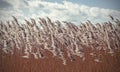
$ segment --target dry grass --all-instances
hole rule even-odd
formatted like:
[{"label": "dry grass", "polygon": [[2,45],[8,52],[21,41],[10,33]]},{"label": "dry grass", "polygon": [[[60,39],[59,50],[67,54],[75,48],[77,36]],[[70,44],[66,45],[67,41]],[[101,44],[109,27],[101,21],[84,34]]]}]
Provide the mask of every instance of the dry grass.
[{"label": "dry grass", "polygon": [[[116,20],[112,18],[114,24],[110,23],[112,22],[106,22],[102,24],[96,23],[98,24],[93,24],[89,21],[88,21],[77,26],[69,22],[63,22],[62,23],[58,21],[56,22],[52,22],[48,17],[47,20],[40,18],[39,19],[39,23],[38,25],[34,19],[30,21],[25,20],[27,24],[19,24],[19,23],[15,17],[14,18],[13,16],[14,20],[9,22],[9,21],[4,24],[1,21],[0,26],[0,63],[0,71],[3,72],[120,72],[120,21],[116,19]],[[66,26],[61,25],[64,23],[65,25]]]}]

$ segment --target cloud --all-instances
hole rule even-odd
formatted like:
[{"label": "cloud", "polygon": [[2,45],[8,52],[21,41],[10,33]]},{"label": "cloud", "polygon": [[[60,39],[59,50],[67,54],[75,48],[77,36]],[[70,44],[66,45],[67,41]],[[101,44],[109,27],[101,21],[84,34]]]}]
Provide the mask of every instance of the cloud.
[{"label": "cloud", "polygon": [[18,10],[6,10],[8,11],[4,10],[0,10],[0,21],[4,21],[3,22],[10,20],[13,20],[12,16],[14,16],[20,19],[18,20],[22,22],[20,23],[23,23],[24,13],[22,11]]},{"label": "cloud", "polygon": [[[85,5],[81,5],[67,1],[63,1],[63,3],[58,3],[54,2],[56,3],[52,2],[42,1],[37,2],[38,1],[30,1],[28,2],[34,5],[36,3],[36,6],[31,6],[35,8],[30,10],[32,11],[36,11],[36,9],[38,10],[39,14],[40,15],[36,14],[35,13],[34,17],[38,17],[38,16],[42,17],[46,17],[47,16],[54,20],[59,20],[64,21],[62,20],[67,21],[71,21],[75,23],[79,23],[80,21],[83,22],[89,19],[90,20],[92,20],[94,22],[99,22],[99,21],[103,22],[108,20],[108,15],[112,15],[119,19],[120,19],[120,12],[115,10],[101,8],[95,7],[90,7]],[[40,7],[41,5],[42,7],[42,8]]]},{"label": "cloud", "polygon": [[14,7],[12,8],[20,8],[26,6],[25,1],[23,0],[2,0],[4,1],[12,6]]},{"label": "cloud", "polygon": [[[109,20],[108,15],[111,15],[115,17],[116,18],[120,19],[120,12],[115,10],[107,9],[96,7],[90,7],[85,5],[81,5],[76,3],[73,3],[69,1],[62,1],[62,3],[52,2],[48,2],[44,0],[26,0],[28,1],[21,0],[5,0],[5,2],[6,2],[13,6],[12,12],[10,13],[4,10],[0,10],[3,14],[1,16],[5,18],[6,16],[6,19],[12,15],[18,16],[17,17],[22,19],[23,18],[33,18],[37,19],[39,17],[45,18],[46,16],[51,18],[54,22],[55,20],[66,21],[70,21],[74,23],[79,24],[81,22],[85,22],[87,20],[91,20],[91,21],[96,23],[97,22],[102,22],[107,21]],[[12,2],[14,1],[14,3]]]},{"label": "cloud", "polygon": [[36,0],[34,1],[27,1],[30,8],[31,7],[38,7],[41,1],[42,0]]}]

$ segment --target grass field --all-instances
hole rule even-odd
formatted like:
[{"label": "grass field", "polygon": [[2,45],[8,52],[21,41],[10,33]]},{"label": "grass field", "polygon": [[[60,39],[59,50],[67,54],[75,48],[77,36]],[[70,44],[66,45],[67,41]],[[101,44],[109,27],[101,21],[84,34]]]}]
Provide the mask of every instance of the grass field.
[{"label": "grass field", "polygon": [[105,22],[102,24],[96,23],[98,24],[92,24],[89,20],[85,23],[81,23],[80,25],[76,25],[70,22],[65,22],[67,21],[61,22],[58,21],[54,22],[49,19],[49,18],[45,19],[39,18],[39,22],[38,23],[33,19],[31,19],[31,21],[24,20],[27,22],[24,24],[20,24],[17,19],[13,16],[14,21],[9,21],[5,23],[0,22],[0,72],[120,72],[120,21],[111,17],[112,21],[113,22]]}]

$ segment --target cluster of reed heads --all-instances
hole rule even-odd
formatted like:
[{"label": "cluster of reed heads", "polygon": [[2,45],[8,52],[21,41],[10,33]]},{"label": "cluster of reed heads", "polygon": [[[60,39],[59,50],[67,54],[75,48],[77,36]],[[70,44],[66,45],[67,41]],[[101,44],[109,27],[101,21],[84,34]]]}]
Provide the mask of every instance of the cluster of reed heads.
[{"label": "cluster of reed heads", "polygon": [[[38,22],[37,22],[33,19],[30,20],[32,21],[25,20],[26,23],[21,25],[15,17],[13,17],[13,21],[8,21],[5,23],[1,22],[0,25],[0,50],[1,48],[3,52],[9,54],[14,54],[14,50],[17,49],[17,51],[20,55],[21,57],[25,58],[29,58],[31,54],[32,55],[33,55],[35,59],[44,58],[46,57],[45,52],[46,50],[52,53],[53,55],[53,57],[57,57],[63,60],[63,64],[66,64],[65,53],[66,53],[70,60],[73,61],[75,60],[74,56],[76,56],[80,57],[84,62],[85,58],[85,54],[84,49],[88,49],[100,51],[100,50],[104,50],[105,52],[110,54],[112,56],[114,55],[114,51],[117,49],[120,49],[120,21],[117,19],[112,22],[105,22],[102,24],[96,23],[98,24],[93,24],[89,21],[79,24],[81,25],[76,25],[70,22],[62,21],[64,22],[56,21],[55,22],[51,21],[48,17],[45,19],[41,18],[40,17]],[[95,55],[93,54],[91,53],[91,55]],[[96,61],[98,61],[97,59]]]}]

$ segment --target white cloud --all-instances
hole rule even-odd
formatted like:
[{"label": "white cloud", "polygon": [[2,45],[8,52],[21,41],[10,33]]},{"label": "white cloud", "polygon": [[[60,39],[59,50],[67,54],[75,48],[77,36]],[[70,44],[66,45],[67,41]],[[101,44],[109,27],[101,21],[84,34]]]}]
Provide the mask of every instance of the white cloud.
[{"label": "white cloud", "polygon": [[36,0],[34,1],[28,1],[29,8],[30,7],[38,7],[41,1],[42,0]]},{"label": "white cloud", "polygon": [[0,20],[4,22],[9,20],[13,20],[12,16],[14,16],[20,19],[18,20],[23,22],[24,14],[24,12],[18,9],[14,10],[16,9],[7,9],[9,10],[4,9],[2,10],[0,10]]},{"label": "white cloud", "polygon": [[26,5],[24,2],[24,0],[3,0],[13,6],[13,8],[17,9],[18,8],[25,7]]},{"label": "white cloud", "polygon": [[96,7],[91,7],[93,8],[89,8],[91,9],[89,10],[92,16],[96,17],[96,16],[100,15],[100,9]]},{"label": "white cloud", "polygon": [[71,20],[75,21],[73,20],[77,21],[77,23],[81,21],[79,20],[83,21],[87,21],[85,20],[88,19],[93,21],[95,22],[104,20],[102,21],[104,21],[108,19],[108,17],[107,19],[108,15],[112,15],[120,19],[119,16],[120,18],[120,12],[118,11],[107,9],[100,8],[96,7],[91,7],[84,5],[79,5],[71,2],[65,1],[64,0],[62,4],[58,3],[55,3],[42,1],[41,0],[40,5],[43,5],[44,6],[44,10],[45,9],[50,13],[43,13],[44,15],[40,14],[43,16],[45,15],[46,16],[46,15],[50,17],[54,20],[58,19],[61,20],[71,21]]},{"label": "white cloud", "polygon": [[[87,20],[88,19],[92,21],[93,22],[100,22],[98,21],[103,22],[109,20],[108,15],[111,15],[119,19],[120,19],[120,12],[115,10],[101,8],[95,7],[90,7],[85,5],[81,5],[67,1],[63,1],[63,3],[49,2],[42,0],[33,0],[25,1],[29,4],[27,5],[25,4],[23,0],[15,0],[9,1],[11,0],[6,0],[6,2],[10,3],[14,7],[12,11],[14,12],[10,13],[8,12],[4,13],[3,11],[3,15],[5,15],[9,16],[10,14],[13,15],[17,16],[18,18],[20,17],[25,18],[29,18],[29,17],[37,19],[39,17],[45,18],[46,16],[51,18],[54,22],[54,20],[66,21],[70,21],[76,23],[83,22]],[[25,11],[27,8],[28,10],[25,13]],[[11,1],[15,1],[14,3]],[[23,8],[22,6],[23,4]],[[1,10],[0,12],[2,12]],[[23,9],[25,10],[22,10]]]}]

